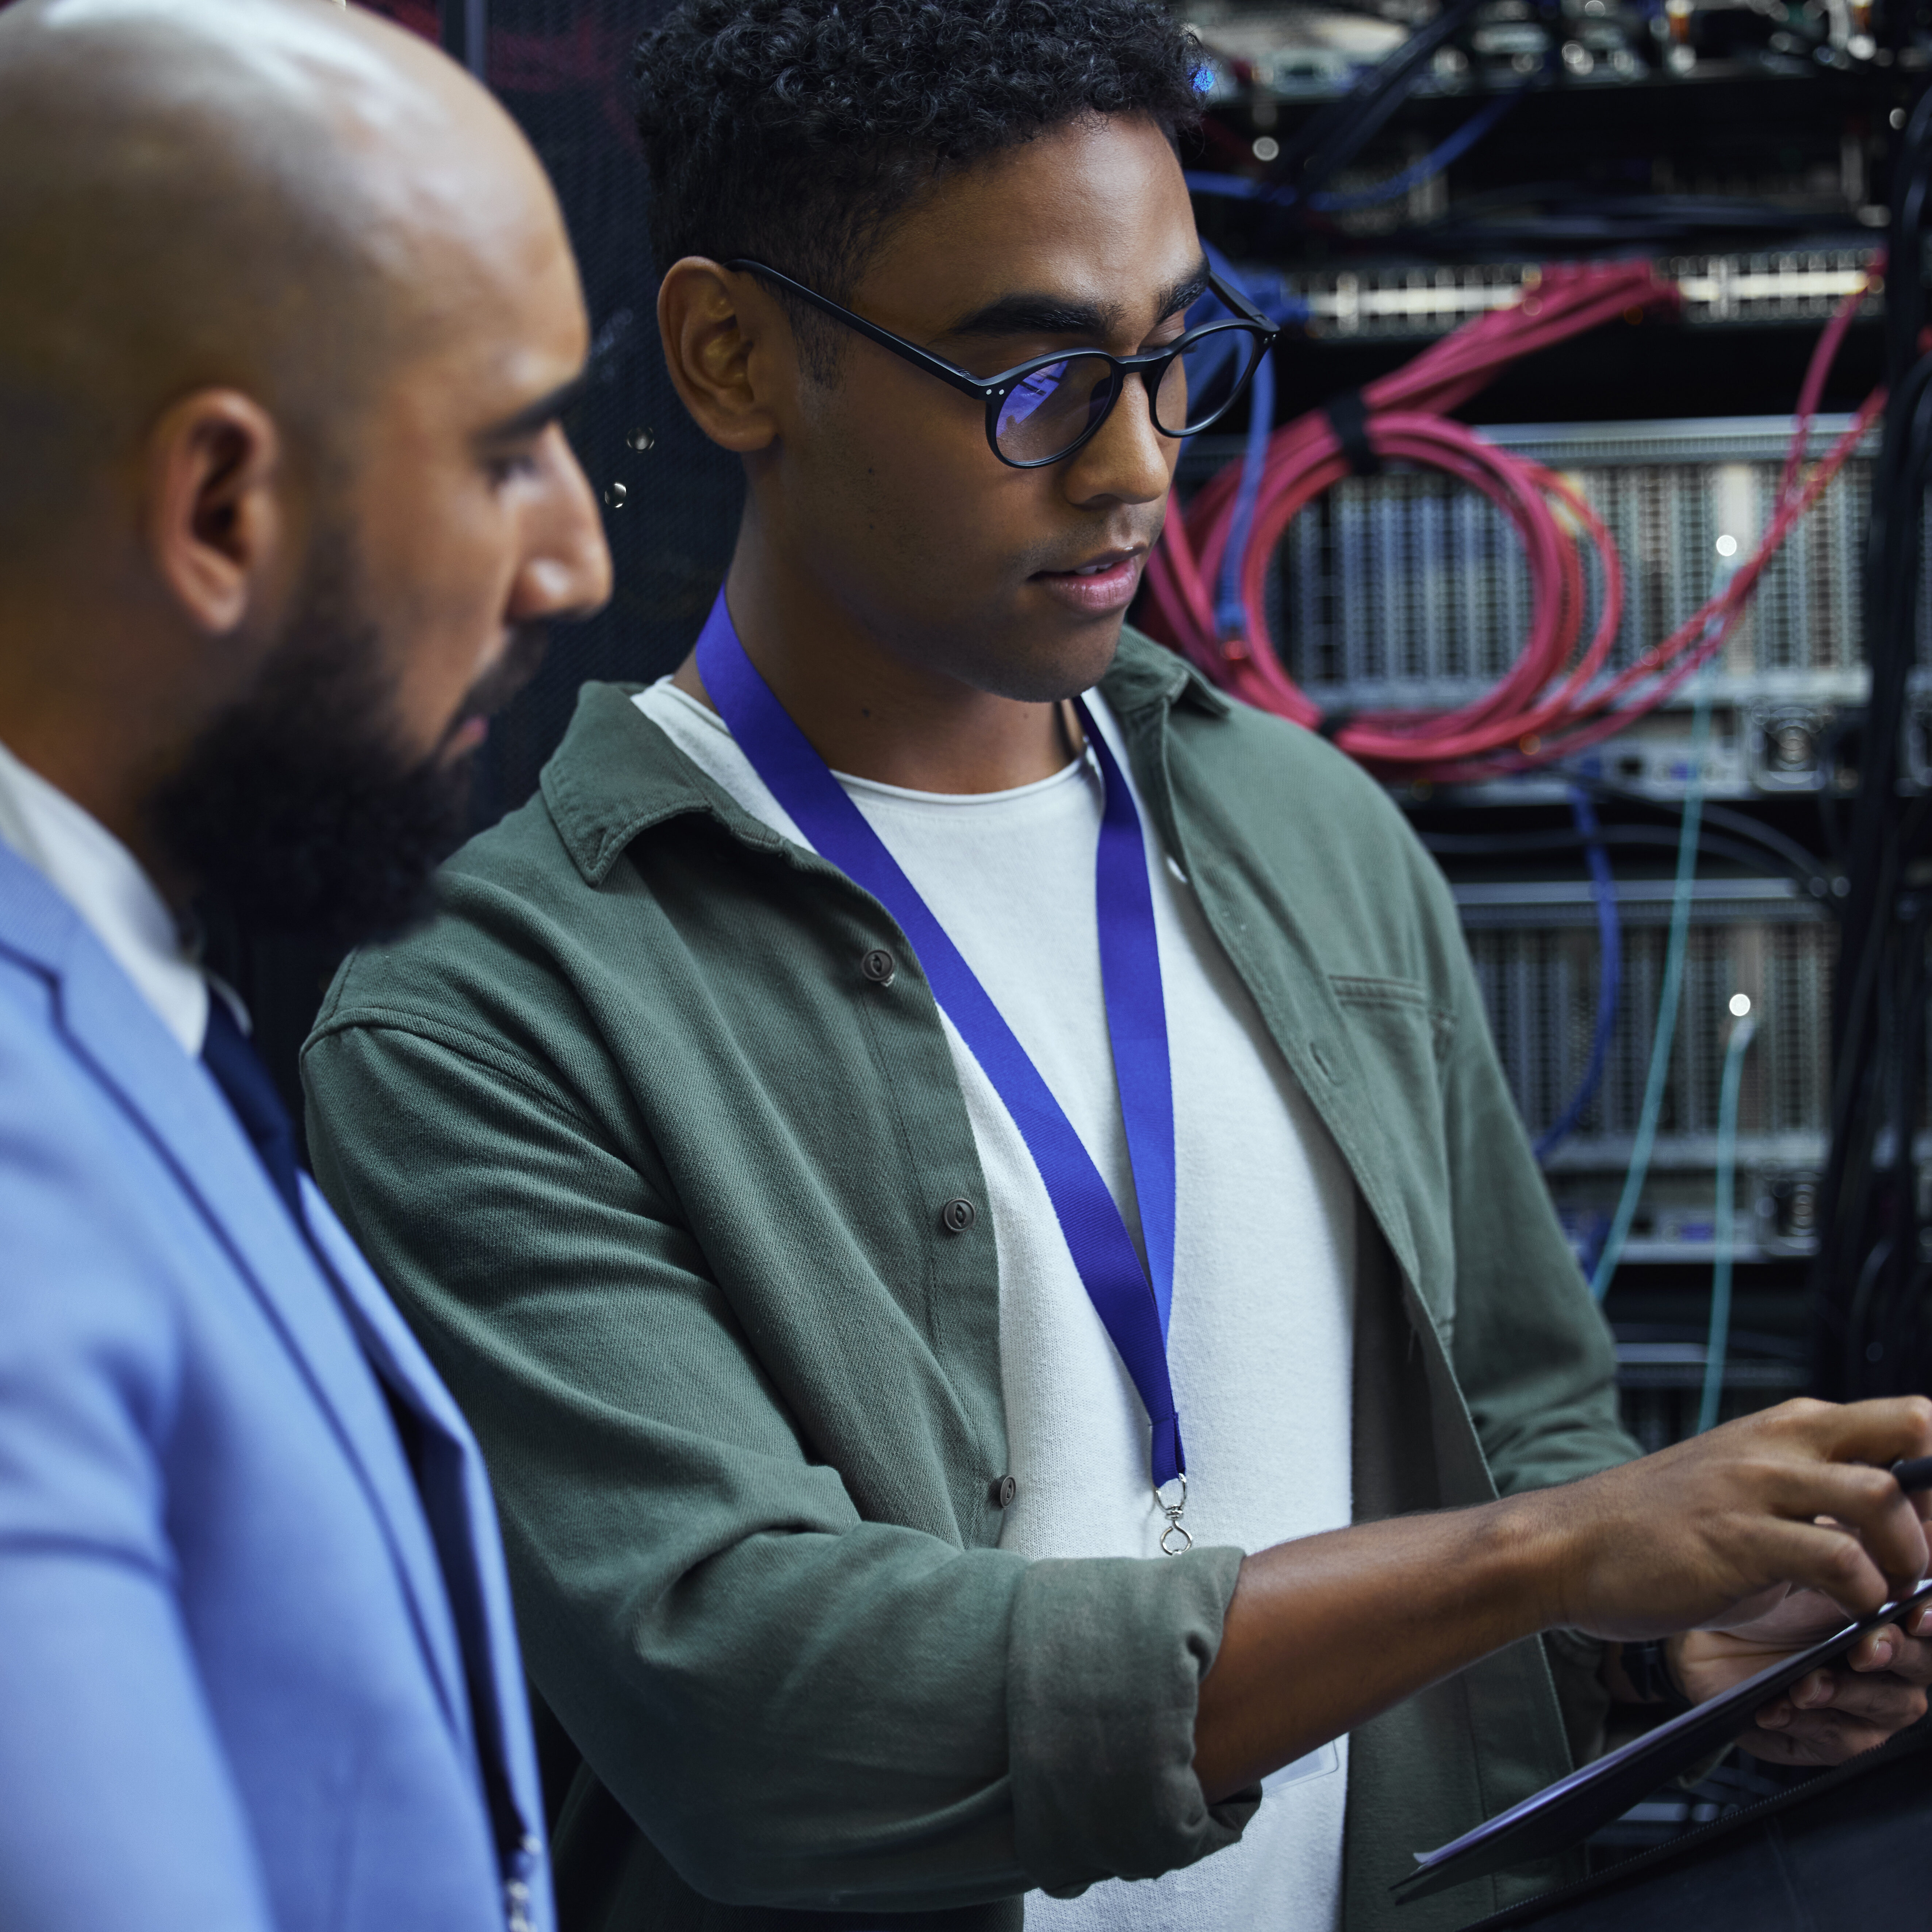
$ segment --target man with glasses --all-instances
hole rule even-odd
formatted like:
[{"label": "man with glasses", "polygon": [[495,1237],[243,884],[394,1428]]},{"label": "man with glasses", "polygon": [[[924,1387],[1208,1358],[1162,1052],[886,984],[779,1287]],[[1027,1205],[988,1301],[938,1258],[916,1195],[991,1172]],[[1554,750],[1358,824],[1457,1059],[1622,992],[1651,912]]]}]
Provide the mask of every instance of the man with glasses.
[{"label": "man with glasses", "polygon": [[[1552,1215],[1500,1076],[1448,892],[1379,788],[1315,737],[1232,706],[1121,622],[1167,508],[1180,438],[1233,406],[1270,332],[1204,260],[1172,142],[1194,101],[1190,46],[1162,10],[1129,0],[688,0],[639,50],[666,356],[692,414],[746,468],[747,504],[724,592],[676,676],[643,692],[592,685],[536,799],[452,862],[436,928],[344,968],[305,1057],[316,1166],[465,1405],[495,1470],[534,1681],[584,1759],[559,1826],[562,1918],[572,1926],[1327,1928],[1393,1924],[1388,1887],[1426,1849],[1561,1774],[1600,1736],[1606,1700],[1706,1696],[1834,1612],[1786,1579],[1872,1604],[1925,1560],[1917,1515],[1871,1462],[1923,1446],[1928,1406],[1792,1407],[1640,1463],[1616,1424],[1611,1349]],[[1816,1762],[1876,1741],[1922,1712],[1926,1646],[1898,1629],[1761,1716],[1755,1748]],[[1403,1926],[1453,1927],[1555,1874],[1550,1866],[1405,1908]],[[1742,1634],[1666,1634],[1754,1618]]]}]

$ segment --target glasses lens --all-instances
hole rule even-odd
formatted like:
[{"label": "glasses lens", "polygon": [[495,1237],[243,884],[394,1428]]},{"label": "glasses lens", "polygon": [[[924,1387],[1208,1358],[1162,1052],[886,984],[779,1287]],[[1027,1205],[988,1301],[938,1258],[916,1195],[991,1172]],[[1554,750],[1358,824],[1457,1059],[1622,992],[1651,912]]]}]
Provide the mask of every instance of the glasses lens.
[{"label": "glasses lens", "polygon": [[1045,462],[1064,454],[1080,441],[1105,414],[1113,394],[1114,376],[1111,364],[1102,356],[1077,356],[1036,369],[1021,380],[1002,404],[997,422],[996,438],[1000,453],[1011,461],[1024,464]]},{"label": "glasses lens", "polygon": [[1237,399],[1262,353],[1262,338],[1244,328],[1230,327],[1202,335],[1170,364],[1162,377],[1155,400],[1155,421],[1163,432],[1173,436],[1191,435],[1212,423]]}]

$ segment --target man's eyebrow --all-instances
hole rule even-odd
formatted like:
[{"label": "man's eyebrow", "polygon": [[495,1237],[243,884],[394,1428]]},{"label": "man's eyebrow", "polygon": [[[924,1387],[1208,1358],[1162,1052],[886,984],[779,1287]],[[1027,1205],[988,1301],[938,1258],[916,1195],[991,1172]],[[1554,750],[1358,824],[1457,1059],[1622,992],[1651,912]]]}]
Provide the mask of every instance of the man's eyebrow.
[{"label": "man's eyebrow", "polygon": [[479,440],[487,444],[510,442],[536,434],[563,414],[586,393],[593,378],[588,365],[575,376],[505,418],[488,426],[481,432]]},{"label": "man's eyebrow", "polygon": [[1211,268],[1204,256],[1193,270],[1169,286],[1159,298],[1158,317],[1161,321],[1188,310],[1208,292]]},{"label": "man's eyebrow", "polygon": [[[1120,325],[1120,305],[1070,302],[1046,294],[1022,292],[1002,296],[959,320],[946,331],[946,338],[1061,335],[1102,338]],[[1156,320],[1163,320],[1189,307],[1206,291],[1210,270],[1204,257],[1196,268],[1162,291],[1156,298]]]},{"label": "man's eyebrow", "polygon": [[945,331],[947,337],[1000,337],[1036,334],[1103,336],[1118,317],[1118,306],[1067,302],[1043,293],[1017,292],[1004,296],[958,321]]}]

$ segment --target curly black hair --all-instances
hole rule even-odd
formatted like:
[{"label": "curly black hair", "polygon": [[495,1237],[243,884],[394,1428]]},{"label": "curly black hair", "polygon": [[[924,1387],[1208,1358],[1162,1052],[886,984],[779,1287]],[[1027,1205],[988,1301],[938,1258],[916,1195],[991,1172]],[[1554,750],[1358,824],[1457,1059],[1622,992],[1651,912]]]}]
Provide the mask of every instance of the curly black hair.
[{"label": "curly black hair", "polygon": [[[886,225],[937,177],[1084,116],[1144,112],[1173,135],[1197,119],[1197,43],[1155,0],[684,0],[638,45],[638,122],[652,180],[651,241],[660,271],[683,255],[758,258],[842,301]],[[788,303],[808,369],[824,380],[836,370],[836,331],[802,304]]]}]

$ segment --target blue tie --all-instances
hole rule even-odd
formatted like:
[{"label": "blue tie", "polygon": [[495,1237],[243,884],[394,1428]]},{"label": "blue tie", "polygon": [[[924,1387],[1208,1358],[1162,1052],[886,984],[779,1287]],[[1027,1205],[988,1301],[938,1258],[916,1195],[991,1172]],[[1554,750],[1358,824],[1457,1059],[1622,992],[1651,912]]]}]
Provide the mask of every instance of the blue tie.
[{"label": "blue tie", "polygon": [[302,1206],[295,1130],[270,1075],[220,993],[212,988],[202,1060],[226,1098],[337,1298],[384,1396],[424,1508],[456,1624],[470,1702],[476,1753],[506,1874],[518,1870],[512,1858],[530,1850],[483,1713],[494,1700],[482,1664],[488,1651],[481,1599],[461,1523],[460,1465],[453,1460],[446,1438],[431,1444],[419,1419],[380,1371],[363,1334],[361,1312],[337,1286],[334,1271],[314,1240]]},{"label": "blue tie", "polygon": [[296,1144],[292,1124],[267,1070],[220,992],[211,988],[202,1060],[245,1132],[272,1181],[306,1238],[308,1232],[301,1204]]}]

